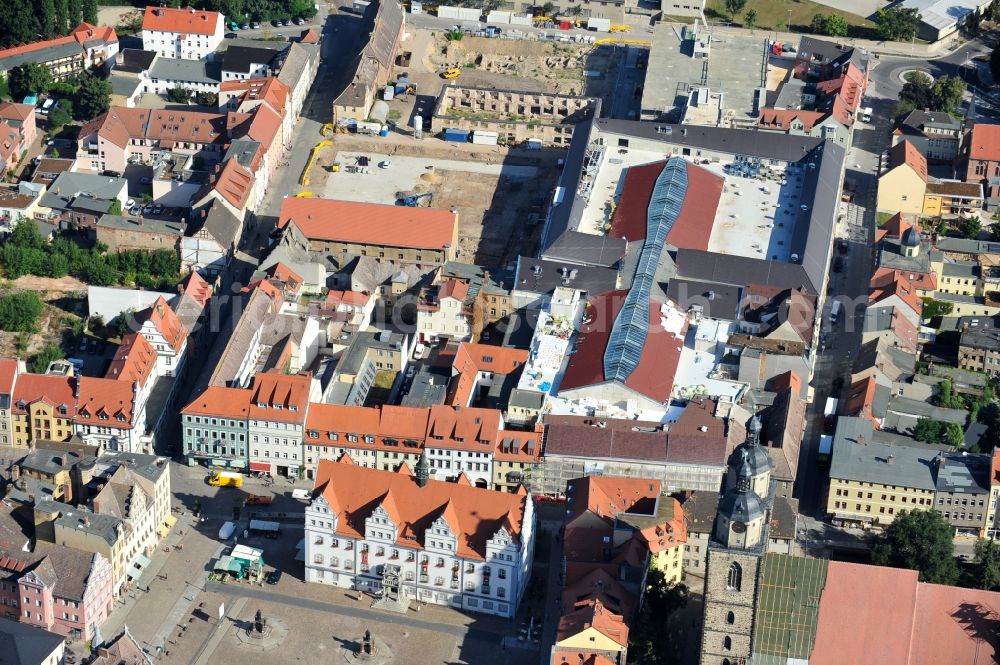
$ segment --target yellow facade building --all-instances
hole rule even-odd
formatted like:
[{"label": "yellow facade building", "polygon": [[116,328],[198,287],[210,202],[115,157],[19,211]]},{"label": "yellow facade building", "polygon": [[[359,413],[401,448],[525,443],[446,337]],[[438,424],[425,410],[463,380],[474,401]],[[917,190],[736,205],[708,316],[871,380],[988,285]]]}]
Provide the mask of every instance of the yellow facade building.
[{"label": "yellow facade building", "polygon": [[14,387],[11,415],[12,427],[12,446],[19,448],[27,448],[32,442],[40,440],[61,441],[69,440],[74,432],[75,402],[75,378],[72,374],[72,366],[67,365],[68,369],[67,375],[45,374],[20,374]]},{"label": "yellow facade building", "polygon": [[928,175],[926,158],[908,141],[904,140],[891,148],[886,168],[878,178],[877,210],[918,215],[923,212]]}]

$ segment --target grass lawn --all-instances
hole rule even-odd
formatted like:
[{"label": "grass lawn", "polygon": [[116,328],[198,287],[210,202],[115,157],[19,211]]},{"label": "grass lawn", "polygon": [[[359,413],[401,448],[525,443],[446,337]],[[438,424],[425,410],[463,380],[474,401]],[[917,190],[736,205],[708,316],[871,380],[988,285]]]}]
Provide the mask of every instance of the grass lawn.
[{"label": "grass lawn", "polygon": [[[772,30],[785,31],[787,21],[792,32],[808,32],[813,16],[818,13],[827,15],[836,14],[845,18],[851,27],[850,37],[878,39],[874,23],[861,16],[832,8],[807,0],[748,0],[742,13],[736,17],[736,23],[741,24],[746,11],[752,8],[757,11],[757,22],[755,27],[764,30]],[[707,0],[705,8],[706,17],[710,19],[726,20],[730,18],[725,6],[725,0]]]}]

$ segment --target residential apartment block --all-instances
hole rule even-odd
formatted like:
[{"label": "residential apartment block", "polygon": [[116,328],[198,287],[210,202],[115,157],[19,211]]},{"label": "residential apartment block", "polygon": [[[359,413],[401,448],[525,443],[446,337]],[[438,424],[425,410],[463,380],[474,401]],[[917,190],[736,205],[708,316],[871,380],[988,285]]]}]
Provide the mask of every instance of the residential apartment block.
[{"label": "residential apartment block", "polygon": [[958,364],[960,368],[973,371],[982,372],[994,377],[1000,375],[1000,321],[995,317],[962,317],[959,325],[960,337],[958,349]]},{"label": "residential apartment block", "polygon": [[207,59],[217,50],[223,39],[225,27],[223,15],[219,12],[196,10],[189,7],[179,8],[147,6],[144,14],[141,34],[144,50],[156,52],[160,57],[193,60]]},{"label": "residential apartment block", "polygon": [[55,80],[61,80],[89,69],[100,69],[118,53],[119,41],[114,29],[107,26],[95,26],[82,22],[66,36],[22,45],[0,50],[0,74],[4,75],[15,67],[28,63],[38,64],[47,67]]},{"label": "residential apartment block", "polygon": [[533,502],[527,492],[505,493],[429,479],[430,469],[423,456],[412,474],[407,466],[396,473],[361,467],[347,455],[338,462],[323,460],[318,466],[315,497],[305,511],[305,581],[379,593],[384,603],[406,609],[412,600],[505,617],[514,616],[528,583],[535,542]]}]

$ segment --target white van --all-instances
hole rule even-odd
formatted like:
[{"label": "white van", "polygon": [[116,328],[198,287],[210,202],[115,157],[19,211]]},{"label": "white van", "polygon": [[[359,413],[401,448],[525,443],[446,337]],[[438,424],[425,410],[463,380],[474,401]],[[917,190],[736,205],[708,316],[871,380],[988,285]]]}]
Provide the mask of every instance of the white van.
[{"label": "white van", "polygon": [[308,500],[312,497],[312,492],[307,489],[293,489],[290,496],[294,499],[304,500]]},{"label": "white van", "polygon": [[843,308],[842,302],[838,300],[833,302],[830,315],[830,320],[831,324],[836,324],[838,321]]},{"label": "white van", "polygon": [[44,103],[41,108],[40,113],[43,115],[48,115],[50,111],[53,107],[56,100],[52,98],[48,98]]}]

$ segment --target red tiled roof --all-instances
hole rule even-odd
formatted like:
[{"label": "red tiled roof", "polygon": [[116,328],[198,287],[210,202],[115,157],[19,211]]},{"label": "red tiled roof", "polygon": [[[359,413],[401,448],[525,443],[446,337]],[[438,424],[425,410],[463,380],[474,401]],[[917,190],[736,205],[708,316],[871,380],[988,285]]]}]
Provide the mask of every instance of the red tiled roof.
[{"label": "red tiled roof", "polygon": [[27,410],[19,408],[18,404],[23,401],[26,406],[38,402],[43,402],[58,408],[61,405],[65,405],[67,410],[65,414],[56,412],[57,417],[73,417],[75,413],[74,385],[75,379],[63,376],[25,373],[19,375],[14,388],[12,408],[13,413],[24,414]]},{"label": "red tiled roof", "polygon": [[434,447],[472,450],[486,452],[493,452],[502,418],[500,412],[494,409],[463,407],[444,405],[434,405],[429,408],[430,413],[426,438],[431,441]]},{"label": "red tiled roof", "polygon": [[904,139],[898,143],[889,150],[889,155],[887,171],[892,170],[904,164],[908,166],[926,183],[928,177],[927,170],[927,159],[909,141]]},{"label": "red tiled roof", "polygon": [[197,10],[190,8],[176,8],[147,6],[145,11],[142,29],[145,30],[189,34],[214,35],[220,18],[219,12]]},{"label": "red tiled roof", "polygon": [[528,361],[529,351],[519,349],[467,342],[462,342],[459,347],[453,363],[453,373],[459,376],[452,402],[456,404],[465,405],[469,403],[475,385],[478,372],[486,372],[499,375],[509,375],[521,370]]},{"label": "red tiled roof", "polygon": [[627,647],[629,628],[622,616],[613,613],[604,607],[599,599],[587,604],[582,608],[563,615],[558,622],[556,641],[559,642],[592,628],[622,647],[623,651]]},{"label": "red tiled roof", "polygon": [[809,132],[820,122],[829,115],[823,112],[786,109],[763,108],[759,120],[759,126],[764,129],[787,131],[791,128],[792,123],[797,120],[803,124],[804,131]]},{"label": "red tiled roof", "polygon": [[311,377],[303,374],[295,375],[287,375],[278,371],[255,374],[252,387],[252,397],[250,401],[249,416],[254,419],[267,421],[294,422],[305,423],[311,383]]},{"label": "red tiled roof", "polygon": [[341,304],[356,308],[362,308],[371,300],[372,296],[367,293],[352,291],[347,291],[331,290],[328,293],[324,303],[324,308],[328,310],[334,310],[337,306]]},{"label": "red tiled roof", "polygon": [[113,28],[105,26],[93,26],[87,23],[83,23],[66,36],[25,44],[0,51],[0,59],[8,58],[12,56],[25,54],[48,48],[66,45],[75,42],[81,45],[86,41],[95,40],[102,40],[106,43],[118,42],[118,38]]},{"label": "red tiled roof", "polygon": [[530,499],[518,494],[499,492],[429,479],[425,487],[420,487],[412,475],[364,468],[347,461],[320,460],[317,472],[316,488],[327,501],[337,518],[337,533],[347,537],[362,538],[364,521],[377,506],[383,506],[390,514],[397,528],[397,543],[412,548],[422,548],[424,532],[441,517],[457,535],[457,553],[460,557],[485,559],[486,543],[504,527],[515,540],[520,536],[526,501]]},{"label": "red tiled roof", "polygon": [[289,221],[294,221],[307,238],[369,245],[441,250],[451,245],[457,223],[456,215],[447,210],[351,202],[327,199],[290,197],[283,200],[278,226],[283,229]]},{"label": "red tiled roof", "polygon": [[261,78],[222,82],[220,90],[225,91],[244,90],[240,102],[264,101],[280,114],[284,113],[290,94],[288,86],[275,77],[265,77]]},{"label": "red tiled roof", "polygon": [[[305,443],[313,445],[327,445],[331,446],[344,445],[345,436],[348,432],[359,434],[377,432],[379,427],[379,409],[375,408],[316,403],[312,403],[309,408],[305,426]],[[351,447],[357,447],[365,441],[359,437],[358,442],[351,443]],[[338,435],[336,440],[330,437],[331,433]]]},{"label": "red tiled roof", "polygon": [[185,415],[204,415],[237,418],[246,418],[248,414],[252,393],[251,389],[214,386],[210,386],[180,411]]},{"label": "red tiled roof", "polygon": [[1000,161],[1000,125],[979,123],[973,126],[969,140],[969,158],[979,160]]},{"label": "red tiled roof", "polygon": [[811,665],[938,665],[945,663],[992,663],[1000,654],[1000,639],[995,629],[999,617],[1000,593],[919,582],[917,571],[834,561],[829,561],[826,582],[820,601],[815,645],[809,660]]},{"label": "red tiled roof", "polygon": [[541,449],[542,427],[538,426],[535,431],[511,430],[498,430],[496,437],[496,445],[494,455],[494,461],[519,462],[534,462],[541,459]]},{"label": "red tiled roof", "polygon": [[0,103],[0,118],[8,120],[15,120],[23,122],[33,115],[35,109],[32,105],[6,102]]},{"label": "red tiled roof", "polygon": [[[560,389],[565,390],[605,383],[603,360],[614,322],[624,302],[628,291],[618,290],[596,296],[589,302],[590,323],[582,325],[578,336],[577,351],[570,359]],[[624,383],[628,387],[655,401],[665,401],[670,397],[687,327],[686,321],[679,339],[659,326],[660,304],[654,301],[650,303],[649,329],[638,365]]]},{"label": "red tiled roof", "polygon": [[237,210],[244,210],[249,200],[255,181],[253,174],[239,163],[236,159],[228,159],[216,177],[212,187],[216,191]]},{"label": "red tiled roof", "polygon": [[919,315],[922,311],[923,299],[917,292],[916,276],[914,272],[914,281],[909,278],[910,273],[896,270],[888,270],[884,271],[878,270],[873,276],[870,282],[869,297],[869,305],[877,303],[896,295],[908,305]]},{"label": "red tiled roof", "polygon": [[[667,244],[679,248],[707,250],[725,179],[687,161],[688,187],[680,214],[667,237]],[[615,211],[609,236],[619,238],[626,238],[630,241],[645,239],[646,235],[647,212],[655,183],[667,162],[663,161],[629,168],[626,173],[625,181],[619,203]]]},{"label": "red tiled roof", "polygon": [[106,373],[105,378],[130,382],[138,382],[143,386],[155,368],[157,354],[155,350],[145,337],[135,332],[129,332],[124,336]]},{"label": "red tiled roof", "polygon": [[161,295],[146,313],[145,321],[151,322],[158,332],[163,336],[167,343],[176,354],[187,338],[188,332],[171,307]]},{"label": "red tiled roof", "polygon": [[79,393],[75,423],[121,428],[132,428],[132,411],[134,394],[132,383],[111,378],[96,378],[83,376],[79,380]]},{"label": "red tiled roof", "polygon": [[447,298],[452,298],[464,303],[468,296],[469,288],[469,283],[455,279],[448,279],[439,286],[438,295],[439,300],[443,300]]},{"label": "red tiled roof", "polygon": [[378,432],[381,439],[387,438],[399,440],[409,440],[422,441],[426,433],[430,415],[429,410],[424,408],[386,405],[382,405],[379,411]]},{"label": "red tiled roof", "polygon": [[191,298],[204,308],[212,296],[214,289],[196,272],[192,272],[187,279],[184,285],[183,293]]},{"label": "red tiled roof", "polygon": [[11,358],[0,358],[0,394],[12,395],[16,379],[19,371],[17,359]]}]

